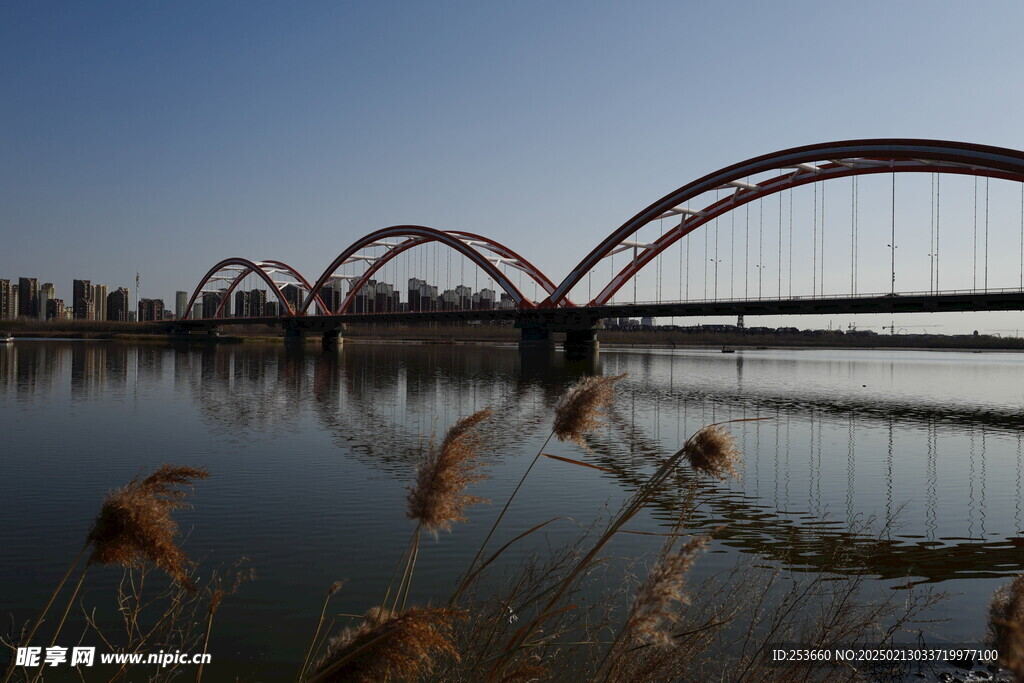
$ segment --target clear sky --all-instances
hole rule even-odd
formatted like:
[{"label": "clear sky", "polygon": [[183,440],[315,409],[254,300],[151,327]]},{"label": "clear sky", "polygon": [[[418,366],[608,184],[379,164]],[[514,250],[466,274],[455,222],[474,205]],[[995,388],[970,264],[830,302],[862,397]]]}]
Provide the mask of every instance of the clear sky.
[{"label": "clear sky", "polygon": [[[173,301],[175,289],[191,290],[208,267],[223,257],[279,258],[315,278],[335,254],[369,230],[404,222],[486,233],[520,251],[557,281],[605,235],[650,202],[701,175],[739,160],[795,145],[859,137],[917,137],[959,140],[1024,149],[1020,39],[1024,5],[1019,2],[529,2],[45,2],[8,0],[0,12],[0,277],[32,276],[57,284],[57,296],[69,299],[73,277],[133,288],[136,268],[142,272],[142,295]],[[1024,314],[943,318],[947,331],[1024,327]]]}]

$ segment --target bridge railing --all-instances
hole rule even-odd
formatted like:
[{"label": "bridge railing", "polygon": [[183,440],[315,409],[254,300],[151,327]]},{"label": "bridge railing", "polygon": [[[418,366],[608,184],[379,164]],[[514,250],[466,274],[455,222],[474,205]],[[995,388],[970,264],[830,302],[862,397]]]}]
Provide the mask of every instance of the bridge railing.
[{"label": "bridge railing", "polygon": [[765,301],[797,301],[847,299],[865,299],[889,297],[938,296],[974,295],[1024,293],[1024,288],[1004,288],[904,291],[895,292],[849,293],[793,295],[780,295],[752,297],[729,297],[625,301],[611,302],[594,306],[594,308],[606,307],[641,306],[652,306],[683,303],[735,303]]}]

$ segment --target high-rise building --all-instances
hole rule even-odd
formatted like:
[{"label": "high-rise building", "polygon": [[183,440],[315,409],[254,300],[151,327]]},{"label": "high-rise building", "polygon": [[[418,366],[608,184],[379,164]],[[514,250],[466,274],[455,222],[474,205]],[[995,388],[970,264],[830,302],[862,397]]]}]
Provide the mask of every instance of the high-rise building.
[{"label": "high-rise building", "polygon": [[93,286],[93,320],[102,321],[107,319],[107,310],[108,286],[98,284]]},{"label": "high-rise building", "polygon": [[188,292],[184,291],[177,291],[175,295],[175,319],[182,319],[185,315],[185,310],[188,304]]},{"label": "high-rise building", "polygon": [[222,296],[221,293],[213,292],[208,292],[203,294],[202,301],[202,318],[211,318],[215,317],[216,312],[219,308]]},{"label": "high-rise building", "polygon": [[90,280],[73,280],[73,299],[72,303],[75,319],[86,320],[93,318],[93,291]]},{"label": "high-rise building", "polygon": [[235,306],[234,317],[239,318],[251,316],[251,295],[249,291],[240,290],[235,293]]},{"label": "high-rise building", "polygon": [[158,321],[163,319],[165,311],[164,303],[162,299],[150,299],[144,298],[139,301],[139,321]]},{"label": "high-rise building", "polygon": [[426,282],[417,278],[410,278],[408,282],[408,307],[410,311],[417,311],[422,310],[420,303],[420,294],[422,287],[426,285]]},{"label": "high-rise building", "polygon": [[10,280],[4,279],[0,279],[0,320],[12,318],[11,311],[11,287]]},{"label": "high-rise building", "polygon": [[49,315],[48,301],[55,299],[55,286],[51,283],[45,283],[39,287],[39,312],[38,316],[40,320],[45,320],[53,318]]},{"label": "high-rise building", "polygon": [[266,290],[258,289],[254,289],[249,292],[250,298],[250,315],[257,317],[267,315],[267,294]]},{"label": "high-rise building", "polygon": [[29,318],[38,318],[39,312],[39,301],[38,280],[35,278],[19,278],[19,316]]},{"label": "high-rise building", "polygon": [[48,298],[46,304],[47,310],[46,315],[48,320],[63,320],[66,316],[65,306],[63,300],[55,298]]},{"label": "high-rise building", "polygon": [[122,287],[109,294],[106,299],[106,319],[112,321],[125,322],[129,321],[130,294],[128,289]]},{"label": "high-rise building", "polygon": [[340,278],[329,282],[320,290],[320,297],[330,313],[336,312],[340,307],[344,300],[345,296],[346,283],[344,279]]},{"label": "high-rise building", "polygon": [[455,288],[458,299],[458,310],[467,310],[471,309],[473,300],[472,291],[470,287],[464,285],[460,285]]},{"label": "high-rise building", "polygon": [[298,312],[303,302],[302,290],[294,284],[288,284],[281,290],[284,297],[291,307],[294,312]]},{"label": "high-rise building", "polygon": [[11,285],[10,310],[10,319],[16,319],[19,315],[19,285]]}]

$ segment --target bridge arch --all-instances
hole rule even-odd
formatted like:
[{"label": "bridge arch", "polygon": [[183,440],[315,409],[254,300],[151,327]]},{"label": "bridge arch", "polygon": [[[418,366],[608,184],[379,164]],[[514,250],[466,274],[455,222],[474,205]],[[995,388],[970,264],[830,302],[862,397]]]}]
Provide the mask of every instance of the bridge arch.
[{"label": "bridge arch", "polygon": [[[217,319],[222,317],[224,308],[230,300],[231,294],[248,275],[253,274],[258,276],[267,284],[279,303],[282,314],[293,316],[299,313],[287,299],[279,285],[272,277],[274,273],[281,272],[293,278],[298,286],[307,292],[311,292],[311,286],[304,276],[286,263],[274,260],[268,260],[256,262],[240,257],[233,257],[221,261],[214,265],[200,281],[193,293],[183,313],[183,318],[188,319],[196,302],[204,292],[204,287],[215,281],[228,282],[228,286],[222,290],[217,308],[212,318]],[[314,298],[321,312],[326,314],[327,308],[318,296]],[[233,272],[233,276],[221,275],[227,272]]]},{"label": "bridge arch", "polygon": [[[315,297],[319,298],[323,289],[328,283],[337,269],[344,265],[364,260],[370,264],[366,271],[354,281],[347,295],[333,314],[344,314],[356,296],[380,268],[400,254],[414,247],[434,242],[442,244],[463,255],[482,270],[513,299],[517,308],[532,308],[536,305],[526,297],[498,266],[504,264],[523,271],[550,295],[555,291],[555,284],[531,263],[509,248],[491,239],[472,233],[457,231],[443,231],[423,226],[409,225],[399,225],[377,230],[359,239],[339,254],[326,269],[314,285],[301,310],[306,311]],[[360,250],[371,247],[385,247],[386,251],[381,257],[371,257],[359,254]],[[390,238],[402,238],[401,242],[386,242]],[[494,255],[488,257],[481,249]]]},{"label": "bridge arch", "polygon": [[[579,263],[539,307],[546,308],[568,305],[567,295],[604,257],[632,249],[636,254],[588,304],[607,304],[618,290],[675,242],[705,224],[745,204],[794,187],[838,178],[879,173],[937,173],[982,176],[1024,183],[1024,152],[1005,148],[948,141],[915,139],[867,139],[822,143],[788,149],[752,158],[716,171],[677,189],[648,206],[609,235]],[[649,244],[630,242],[628,238],[655,220],[680,217],[680,223]],[[731,194],[696,209],[686,205],[715,190],[728,190]],[[791,170],[753,184],[744,180],[756,175]]]}]

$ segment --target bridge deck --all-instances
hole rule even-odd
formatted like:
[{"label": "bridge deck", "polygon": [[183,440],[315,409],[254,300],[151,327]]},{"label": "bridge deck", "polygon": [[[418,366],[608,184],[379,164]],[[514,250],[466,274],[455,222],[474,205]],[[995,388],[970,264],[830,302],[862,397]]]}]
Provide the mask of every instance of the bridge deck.
[{"label": "bridge deck", "polygon": [[266,317],[179,320],[174,323],[184,328],[231,324],[290,324],[311,330],[332,328],[345,323],[392,322],[396,323],[519,320],[558,324],[574,321],[626,317],[686,317],[833,314],[992,311],[1024,310],[1024,291],[1015,291],[860,296],[852,297],[798,297],[783,299],[763,299],[675,302],[644,302],[551,309],[533,309],[522,311],[511,309],[490,310],[428,311],[347,314],[334,316]]}]

